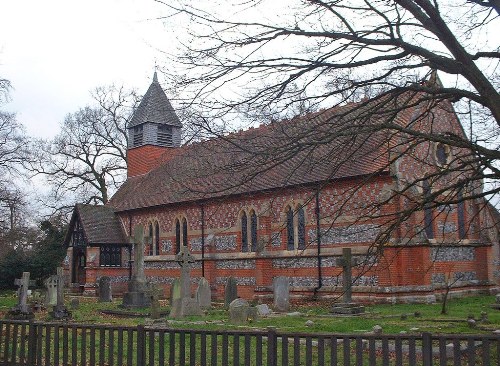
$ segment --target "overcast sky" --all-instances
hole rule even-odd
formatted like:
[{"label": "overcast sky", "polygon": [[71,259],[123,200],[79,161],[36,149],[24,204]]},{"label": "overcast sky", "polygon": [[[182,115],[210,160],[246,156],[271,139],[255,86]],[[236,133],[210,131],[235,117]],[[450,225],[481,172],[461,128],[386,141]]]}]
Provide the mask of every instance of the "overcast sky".
[{"label": "overcast sky", "polygon": [[114,83],[137,88],[139,93],[144,93],[151,82],[155,61],[161,62],[162,54],[157,50],[168,51],[175,46],[168,24],[154,20],[165,8],[151,0],[87,0],[83,1],[65,0],[0,0],[0,77],[10,80],[14,88],[11,94],[12,101],[1,108],[17,113],[17,119],[25,125],[30,135],[41,137],[50,137],[56,134],[65,115],[74,111],[90,102],[89,91],[96,87]]}]

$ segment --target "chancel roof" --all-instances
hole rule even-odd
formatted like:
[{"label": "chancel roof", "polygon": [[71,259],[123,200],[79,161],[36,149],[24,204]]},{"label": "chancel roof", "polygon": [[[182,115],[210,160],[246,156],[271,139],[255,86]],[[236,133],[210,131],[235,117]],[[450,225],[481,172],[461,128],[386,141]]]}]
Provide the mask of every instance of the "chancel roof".
[{"label": "chancel roof", "polygon": [[[165,161],[148,173],[129,178],[111,199],[109,204],[117,211],[123,211],[251,193],[311,184],[345,178],[389,172],[388,133],[369,128],[380,115],[374,117],[361,111],[367,108],[366,103],[325,110],[286,121],[276,122],[256,128],[181,147],[174,154],[167,152]],[[397,118],[409,119],[410,109]],[[351,128],[357,128],[359,133],[353,134]],[[349,121],[344,120],[349,110]],[[353,113],[353,107],[359,111]]]},{"label": "chancel roof", "polygon": [[147,91],[129,123],[128,128],[135,127],[135,126],[149,122],[150,123],[162,124],[180,127],[183,127],[168,98],[158,82],[156,71],[153,78],[153,81]]},{"label": "chancel roof", "polygon": [[81,223],[87,245],[104,244],[123,244],[128,243],[119,219],[112,207],[108,206],[83,204],[76,204],[72,219],[70,223],[70,229],[67,234],[71,234],[75,220],[79,219]]}]

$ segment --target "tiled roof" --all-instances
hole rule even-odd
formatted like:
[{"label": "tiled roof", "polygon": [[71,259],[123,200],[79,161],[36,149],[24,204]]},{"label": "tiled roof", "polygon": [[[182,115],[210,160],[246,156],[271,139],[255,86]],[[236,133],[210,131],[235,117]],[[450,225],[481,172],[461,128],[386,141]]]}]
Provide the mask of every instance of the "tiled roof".
[{"label": "tiled roof", "polygon": [[[178,148],[177,155],[167,159],[159,166],[146,174],[129,178],[112,198],[109,204],[117,211],[123,211],[262,191],[384,172],[388,172],[388,137],[385,132],[374,132],[363,134],[346,133],[349,128],[374,125],[370,119],[379,117],[361,117],[344,121],[342,114],[348,110],[361,116],[364,105],[352,105],[347,107],[334,108],[286,121],[278,122],[241,132]],[[405,111],[406,117],[411,113]]]},{"label": "tiled roof", "polygon": [[147,122],[182,127],[182,125],[165,93],[158,82],[155,71],[153,80],[132,118],[128,126],[130,128]]},{"label": "tiled roof", "polygon": [[124,233],[123,228],[118,217],[110,206],[100,206],[84,204],[77,204],[74,213],[80,218],[83,228],[85,237],[88,244],[117,244],[128,243]]}]

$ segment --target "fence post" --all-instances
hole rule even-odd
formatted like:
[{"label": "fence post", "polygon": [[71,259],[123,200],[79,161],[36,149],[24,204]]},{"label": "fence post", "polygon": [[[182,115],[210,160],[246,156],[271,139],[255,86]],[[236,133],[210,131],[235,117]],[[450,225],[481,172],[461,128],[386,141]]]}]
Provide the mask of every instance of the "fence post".
[{"label": "fence post", "polygon": [[138,325],[137,328],[137,365],[145,365],[146,363],[146,347],[145,332],[144,325]]},{"label": "fence post", "polygon": [[268,327],[268,331],[267,338],[268,336],[267,357],[267,366],[276,366],[277,364],[277,339],[276,328],[272,327]]},{"label": "fence post", "polygon": [[28,342],[27,347],[27,364],[30,365],[35,365],[36,361],[36,357],[37,335],[37,329],[33,319],[30,319],[29,322]]},{"label": "fence post", "polygon": [[429,333],[426,332],[422,333],[422,356],[423,366],[432,366],[432,360],[433,356],[432,349],[432,335]]}]

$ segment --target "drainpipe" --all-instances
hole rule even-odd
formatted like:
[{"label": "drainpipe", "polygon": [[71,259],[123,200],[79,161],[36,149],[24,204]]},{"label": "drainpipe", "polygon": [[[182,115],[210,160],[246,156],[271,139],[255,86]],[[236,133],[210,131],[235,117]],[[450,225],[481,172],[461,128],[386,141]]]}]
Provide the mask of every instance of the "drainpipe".
[{"label": "drainpipe", "polygon": [[316,204],[315,210],[316,218],[316,233],[317,239],[316,237],[317,245],[317,263],[318,281],[318,285],[314,289],[314,293],[313,297],[316,298],[317,296],[317,292],[322,288],[323,284],[322,279],[321,246],[321,239],[320,216],[320,205],[319,196],[320,188],[316,192],[315,198]]},{"label": "drainpipe", "polygon": [[204,259],[205,249],[205,215],[204,206],[202,203],[201,208],[201,236],[202,234],[201,243],[201,249],[202,269],[202,277],[205,277],[205,263]]},{"label": "drainpipe", "polygon": [[[132,245],[130,242],[128,245],[128,250],[129,258],[128,263],[129,261],[129,282],[132,278],[132,262],[133,264],[132,255]],[[132,235],[132,216],[129,212],[128,214],[129,228],[129,239]]]}]

